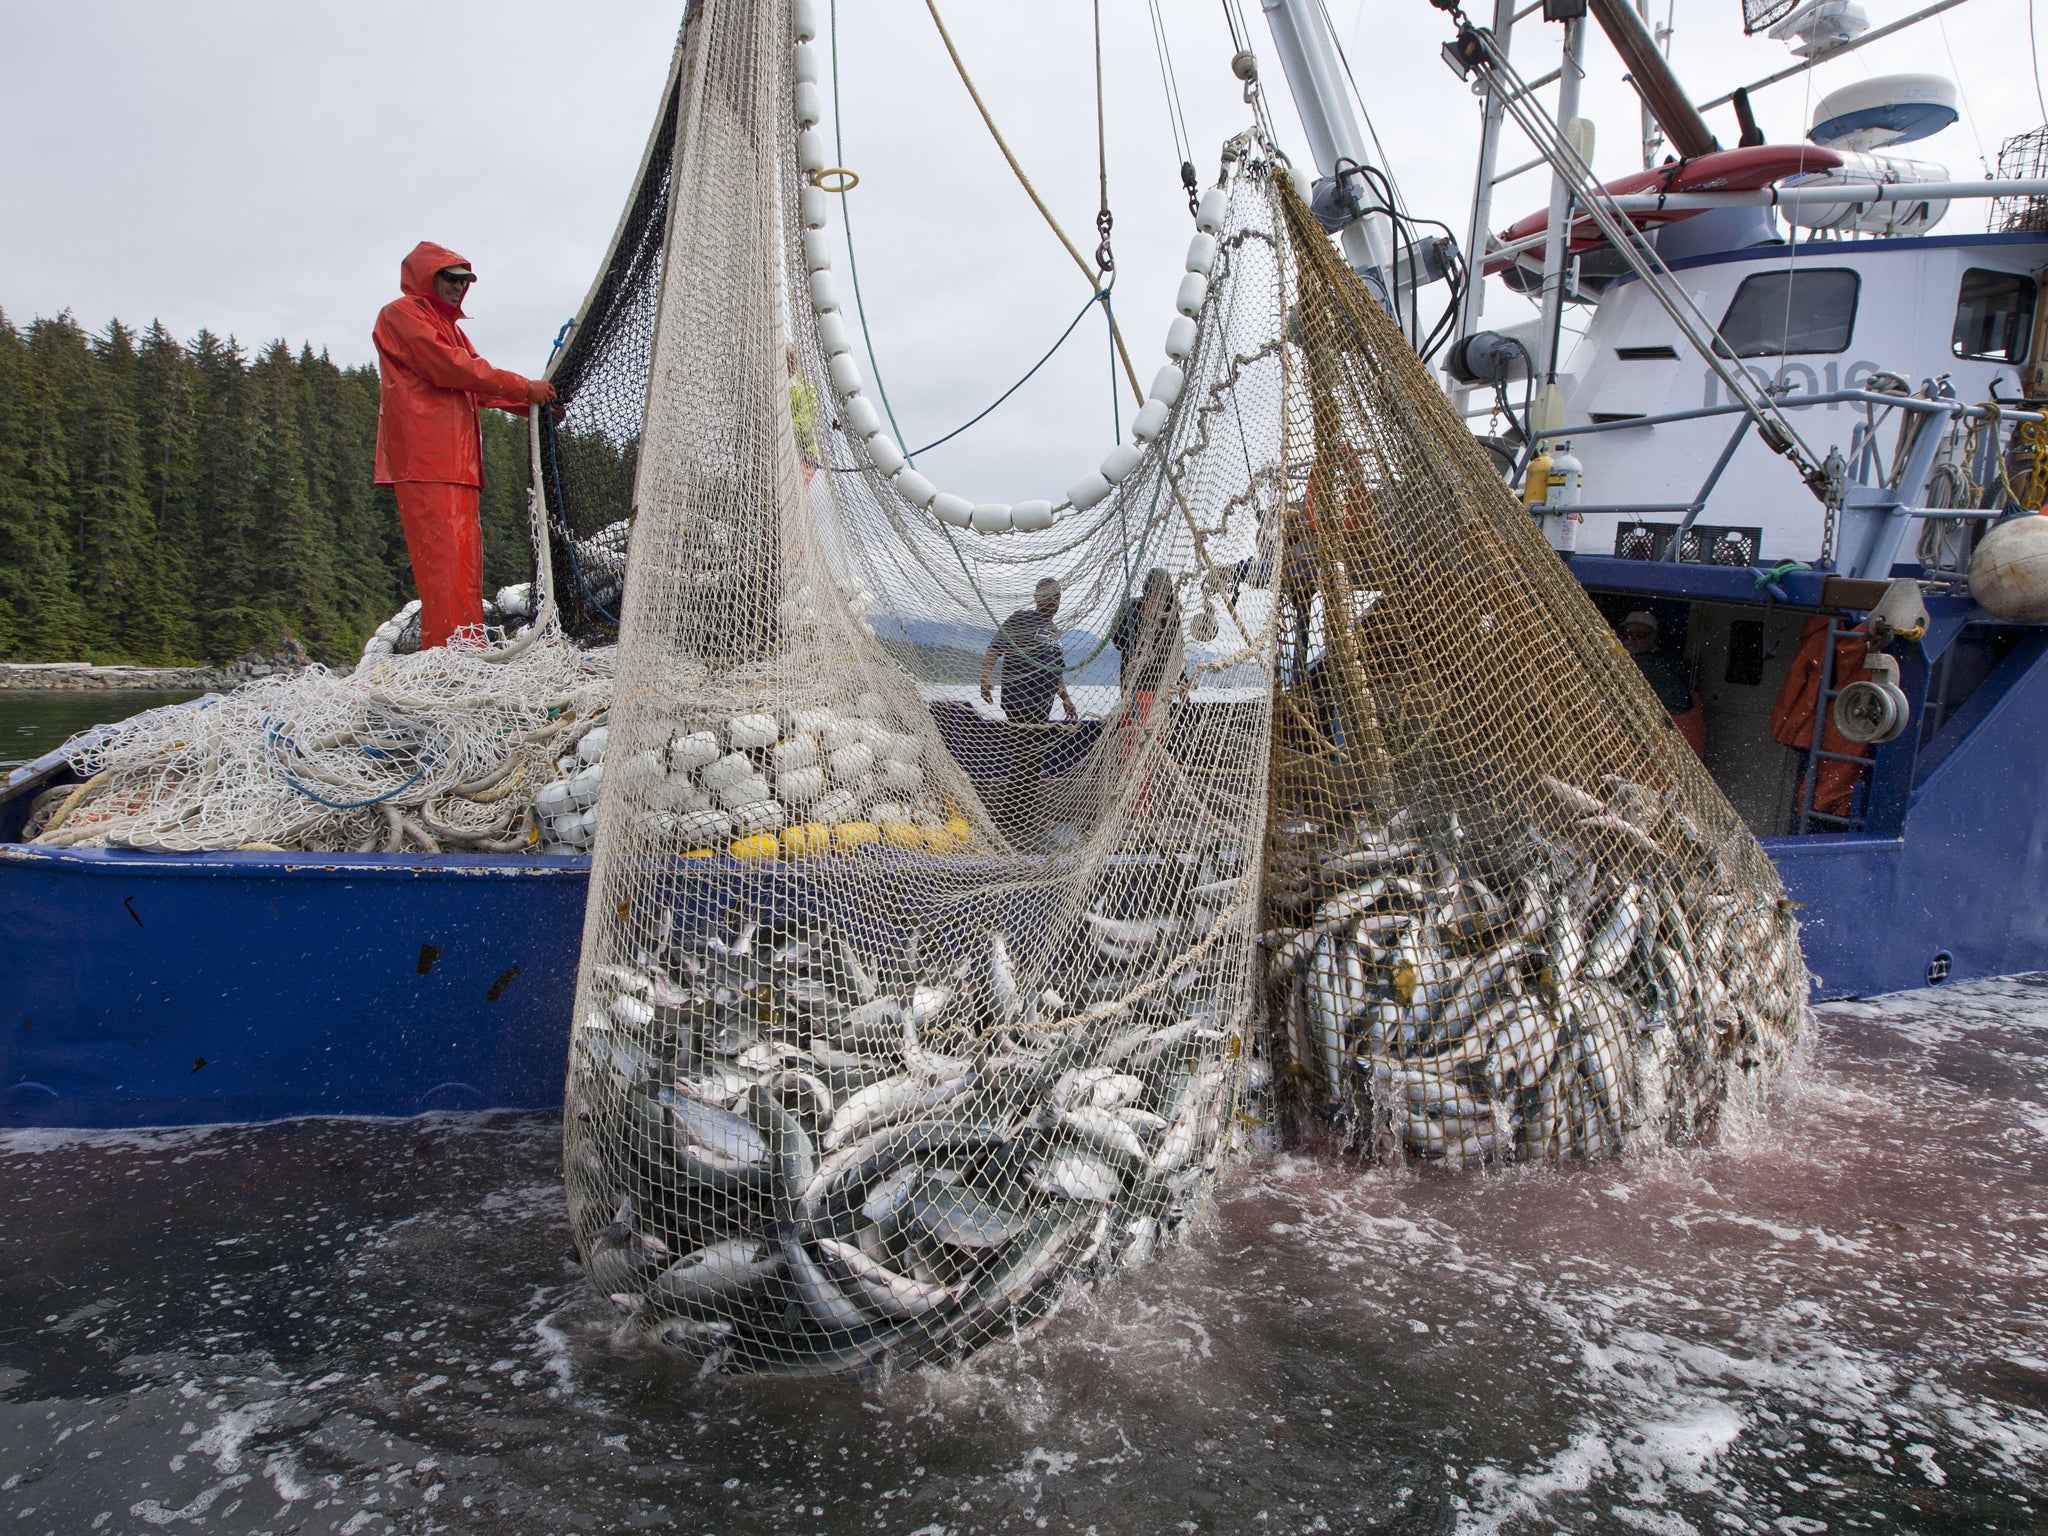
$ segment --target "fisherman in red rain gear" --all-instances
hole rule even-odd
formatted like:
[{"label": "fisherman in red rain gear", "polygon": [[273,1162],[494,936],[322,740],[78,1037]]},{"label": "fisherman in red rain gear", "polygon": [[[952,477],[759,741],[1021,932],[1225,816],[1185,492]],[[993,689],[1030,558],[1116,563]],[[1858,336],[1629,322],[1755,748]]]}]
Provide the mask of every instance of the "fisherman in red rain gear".
[{"label": "fisherman in red rain gear", "polygon": [[478,496],[483,482],[478,408],[491,407],[524,417],[529,406],[555,400],[553,385],[493,367],[479,357],[458,323],[468,286],[477,279],[466,259],[441,245],[422,241],[401,263],[401,297],[381,309],[372,333],[379,360],[381,399],[373,480],[394,489],[421,603],[421,649],[442,645],[459,629],[482,635],[482,550]]}]

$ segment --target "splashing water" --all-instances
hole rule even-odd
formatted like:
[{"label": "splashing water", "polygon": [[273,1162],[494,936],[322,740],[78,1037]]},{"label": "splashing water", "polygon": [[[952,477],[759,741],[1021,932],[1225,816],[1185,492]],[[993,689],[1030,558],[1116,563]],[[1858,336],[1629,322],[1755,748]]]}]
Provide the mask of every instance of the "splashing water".
[{"label": "splashing water", "polygon": [[2048,976],[1826,1008],[1812,1060],[1757,1126],[1709,1147],[1631,1164],[1446,1177],[1283,1157],[1236,1171],[1187,1250],[1068,1305],[1034,1338],[994,1347],[962,1369],[860,1385],[711,1380],[627,1344],[568,1256],[554,1120],[498,1115],[386,1123],[330,1120],[162,1133],[10,1132],[0,1156],[0,1510],[12,1531],[916,1531],[1774,1531],[2041,1529],[2048,1478]]}]

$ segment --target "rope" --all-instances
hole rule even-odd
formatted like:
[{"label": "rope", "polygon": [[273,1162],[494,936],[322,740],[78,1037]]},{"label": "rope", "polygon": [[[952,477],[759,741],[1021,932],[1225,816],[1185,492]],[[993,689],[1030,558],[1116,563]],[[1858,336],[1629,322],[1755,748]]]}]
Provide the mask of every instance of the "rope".
[{"label": "rope", "polygon": [[[926,453],[962,434],[990,415],[1036,374],[1051,359],[1070,337],[1094,304],[1100,301],[1108,308],[1110,290],[1104,289],[1093,295],[1080,309],[1055,343],[1028,371],[1007,389],[989,406],[961,426],[917,450],[918,454]],[[1113,417],[1117,407],[1115,396],[1113,359],[1112,363]]]},{"label": "rope", "polygon": [[[1060,225],[1026,174],[1001,133],[967,70],[938,10],[935,0],[925,1],[946,50],[984,123],[1020,185],[1090,284],[1091,289],[1100,290],[1103,272],[1093,269]],[[1134,397],[1142,404],[1144,395],[1126,345],[1112,318],[1112,334]]]}]

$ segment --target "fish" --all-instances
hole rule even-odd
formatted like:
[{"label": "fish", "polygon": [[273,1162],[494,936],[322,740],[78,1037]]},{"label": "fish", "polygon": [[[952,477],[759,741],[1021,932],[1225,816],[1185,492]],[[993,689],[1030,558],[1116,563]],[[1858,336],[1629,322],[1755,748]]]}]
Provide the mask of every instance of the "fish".
[{"label": "fish", "polygon": [[1114,1201],[1123,1191],[1123,1178],[1103,1159],[1075,1149],[1068,1149],[1050,1154],[1032,1180],[1033,1186],[1046,1193],[1070,1200],[1106,1204]]},{"label": "fish", "polygon": [[1179,930],[1180,924],[1176,919],[1162,918],[1129,920],[1111,918],[1091,911],[1082,914],[1082,918],[1100,940],[1122,950],[1144,953]]},{"label": "fish", "polygon": [[897,1321],[912,1321],[951,1305],[954,1296],[946,1286],[924,1282],[894,1272],[858,1248],[828,1237],[820,1237],[816,1243],[828,1266],[852,1285],[860,1294],[867,1307],[877,1315]]},{"label": "fish", "polygon": [[1144,1147],[1133,1129],[1109,1110],[1085,1106],[1056,1111],[1056,1123],[1090,1146],[1100,1151],[1141,1163],[1145,1157]]},{"label": "fish", "polygon": [[975,1249],[1000,1247],[1016,1238],[1029,1224],[1027,1215],[995,1202],[980,1192],[963,1185],[931,1185],[915,1192],[906,1204],[906,1213],[914,1228],[937,1241],[953,1247]]},{"label": "fish", "polygon": [[1001,932],[991,931],[989,945],[989,963],[992,997],[998,1024],[1012,1025],[1023,1021],[1026,1004],[1005,937]]},{"label": "fish", "polygon": [[662,1087],[656,1091],[656,1100],[665,1108],[681,1148],[715,1167],[738,1169],[767,1163],[769,1145],[761,1133],[736,1113]]},{"label": "fish", "polygon": [[655,1276],[650,1290],[659,1298],[688,1308],[704,1310],[730,1305],[773,1278],[782,1269],[782,1256],[770,1243],[755,1239],[732,1239],[712,1244],[682,1257]]},{"label": "fish", "polygon": [[860,1208],[862,1221],[872,1226],[880,1226],[902,1209],[924,1174],[924,1170],[913,1163],[889,1175],[878,1184]]},{"label": "fish", "polygon": [[786,1265],[794,1294],[814,1320],[829,1331],[850,1332],[868,1325],[872,1317],[838,1288],[811,1255],[804,1241],[793,1234],[782,1238],[780,1245],[782,1261]]},{"label": "fish", "polygon": [[966,1091],[974,1080],[972,1074],[938,1082],[912,1074],[886,1079],[855,1092],[841,1104],[823,1141],[826,1151],[834,1151],[890,1122],[921,1116]]},{"label": "fish", "polygon": [[1584,816],[1600,815],[1607,810],[1606,802],[1575,786],[1554,776],[1545,774],[1538,780],[1544,788],[1566,806]]}]

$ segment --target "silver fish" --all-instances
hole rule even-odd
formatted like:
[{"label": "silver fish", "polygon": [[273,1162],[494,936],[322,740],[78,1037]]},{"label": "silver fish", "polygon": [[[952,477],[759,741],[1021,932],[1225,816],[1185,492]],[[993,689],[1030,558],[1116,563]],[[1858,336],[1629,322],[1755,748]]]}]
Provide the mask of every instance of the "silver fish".
[{"label": "silver fish", "polygon": [[652,1283],[657,1295],[687,1307],[707,1309],[734,1302],[772,1278],[782,1267],[782,1257],[766,1243],[751,1239],[734,1239],[715,1243],[684,1256],[661,1272]]},{"label": "silver fish", "polygon": [[973,1080],[972,1075],[935,1083],[931,1079],[906,1074],[871,1085],[849,1096],[840,1106],[824,1139],[825,1150],[832,1152],[885,1125],[929,1112],[967,1089]]},{"label": "silver fish", "polygon": [[793,1290],[814,1319],[828,1330],[850,1331],[863,1327],[871,1321],[869,1314],[849,1299],[829,1278],[800,1239],[791,1236],[781,1243],[783,1261],[788,1268]]},{"label": "silver fish", "polygon": [[951,1304],[952,1292],[942,1285],[928,1283],[890,1270],[858,1248],[827,1237],[820,1237],[816,1244],[830,1266],[854,1285],[869,1309],[891,1320],[908,1322]]},{"label": "silver fish", "polygon": [[981,1193],[963,1185],[933,1185],[916,1192],[907,1203],[908,1216],[917,1229],[933,1239],[953,1247],[976,1249],[998,1247],[1013,1240],[1029,1225],[1027,1216],[994,1202]]},{"label": "silver fish", "polygon": [[1091,1154],[1072,1149],[1052,1153],[1032,1179],[1034,1187],[1064,1199],[1095,1203],[1113,1202],[1123,1191],[1123,1179],[1107,1162]]}]

